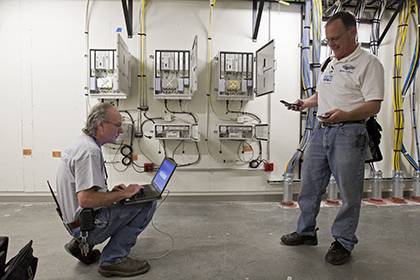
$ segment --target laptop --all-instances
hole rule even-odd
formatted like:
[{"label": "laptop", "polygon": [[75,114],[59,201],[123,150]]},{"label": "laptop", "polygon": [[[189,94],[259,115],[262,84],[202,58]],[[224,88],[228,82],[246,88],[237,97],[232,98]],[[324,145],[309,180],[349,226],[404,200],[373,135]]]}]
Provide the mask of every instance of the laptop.
[{"label": "laptop", "polygon": [[160,199],[166,187],[176,168],[177,164],[173,159],[169,158],[165,158],[161,164],[155,175],[152,180],[151,184],[142,185],[144,188],[133,196],[122,201],[123,205],[129,205],[143,203]]}]

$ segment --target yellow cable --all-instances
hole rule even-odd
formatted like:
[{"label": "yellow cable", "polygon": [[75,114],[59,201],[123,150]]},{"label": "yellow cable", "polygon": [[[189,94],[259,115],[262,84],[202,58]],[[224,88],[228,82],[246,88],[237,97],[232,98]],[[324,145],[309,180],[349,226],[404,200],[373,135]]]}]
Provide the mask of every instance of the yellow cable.
[{"label": "yellow cable", "polygon": [[[394,96],[393,100],[394,116],[394,135],[393,158],[393,171],[400,171],[401,152],[402,148],[403,133],[404,123],[403,115],[402,84],[402,53],[404,49],[407,34],[410,5],[408,5],[406,0],[403,5],[402,9],[399,16],[399,25],[397,33],[397,38],[395,44],[394,69],[393,86]],[[408,0],[411,5],[413,0]]]}]

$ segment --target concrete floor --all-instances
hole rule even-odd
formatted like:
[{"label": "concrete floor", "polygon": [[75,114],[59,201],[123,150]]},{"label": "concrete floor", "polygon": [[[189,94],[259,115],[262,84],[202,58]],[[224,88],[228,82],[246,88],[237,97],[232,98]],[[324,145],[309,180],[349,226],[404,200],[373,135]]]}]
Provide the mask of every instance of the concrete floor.
[{"label": "concrete floor", "polygon": [[[155,215],[154,223],[160,230],[170,233],[174,239],[174,248],[170,254],[159,259],[150,261],[152,268],[147,274],[135,277],[132,279],[224,279],[274,279],[278,280],[319,279],[325,280],[330,279],[420,279],[420,206],[377,207],[373,206],[363,206],[358,230],[359,244],[353,252],[352,261],[342,266],[331,266],[324,261],[324,255],[332,241],[330,234],[330,227],[338,208],[322,208],[318,221],[319,231],[319,245],[315,247],[283,247],[279,242],[280,235],[294,230],[299,209],[281,209],[277,203],[267,202],[165,202]],[[39,261],[36,279],[103,279],[97,272],[97,264],[89,266],[83,265],[64,251],[63,246],[69,239],[56,214],[53,203],[0,203],[0,235],[10,236],[8,260],[30,239],[34,240],[34,255],[38,257]],[[132,251],[133,256],[151,258],[161,255],[171,247],[171,239],[150,226],[141,236]]]}]

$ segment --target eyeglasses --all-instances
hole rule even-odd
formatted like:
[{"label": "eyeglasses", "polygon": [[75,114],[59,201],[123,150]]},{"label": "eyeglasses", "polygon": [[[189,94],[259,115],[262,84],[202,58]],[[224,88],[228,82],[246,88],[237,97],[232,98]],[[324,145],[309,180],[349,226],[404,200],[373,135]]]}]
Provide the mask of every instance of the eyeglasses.
[{"label": "eyeglasses", "polygon": [[326,38],[325,38],[321,40],[321,43],[327,45],[332,43],[336,43],[348,30],[349,32],[349,29],[347,29],[339,35],[335,37],[329,38],[330,39]]},{"label": "eyeglasses", "polygon": [[116,127],[117,128],[121,128],[122,127],[122,123],[115,124],[115,123],[108,121],[104,121],[104,122],[112,125]]}]

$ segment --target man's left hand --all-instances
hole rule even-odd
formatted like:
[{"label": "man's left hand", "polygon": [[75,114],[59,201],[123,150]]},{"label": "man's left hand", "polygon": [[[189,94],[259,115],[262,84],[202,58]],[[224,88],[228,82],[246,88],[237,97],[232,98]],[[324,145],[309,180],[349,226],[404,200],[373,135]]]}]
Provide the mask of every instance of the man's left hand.
[{"label": "man's left hand", "polygon": [[336,123],[343,122],[348,120],[348,112],[343,111],[339,109],[334,109],[325,113],[328,117],[322,120],[325,122],[332,123]]}]

